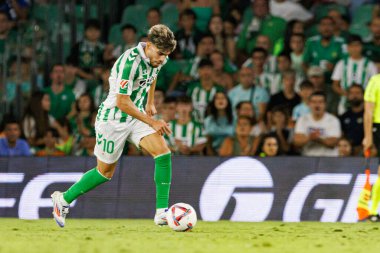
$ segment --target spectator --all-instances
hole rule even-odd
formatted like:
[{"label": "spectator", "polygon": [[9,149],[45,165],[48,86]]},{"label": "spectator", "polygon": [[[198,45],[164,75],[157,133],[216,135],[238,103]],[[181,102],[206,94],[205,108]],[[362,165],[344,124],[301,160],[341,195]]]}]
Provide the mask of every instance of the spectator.
[{"label": "spectator", "polygon": [[109,83],[110,71],[111,71],[109,67],[108,66],[104,66],[101,71],[101,75],[102,84],[94,88],[91,93],[91,96],[94,102],[94,104],[96,108],[99,107],[102,102],[107,98],[109,90]]},{"label": "spectator", "polygon": [[215,51],[210,55],[210,59],[213,65],[214,72],[213,78],[214,82],[219,84],[221,86],[226,90],[230,90],[233,86],[234,85],[233,80],[230,74],[224,71],[224,64],[225,64],[222,53],[218,51]]},{"label": "spectator", "polygon": [[223,88],[217,84],[214,83],[213,78],[213,69],[212,62],[204,58],[199,64],[199,74],[200,80],[192,84],[192,86],[188,90],[188,94],[192,99],[196,120],[202,123],[205,117],[206,108],[209,103],[213,98],[217,91],[223,91]]},{"label": "spectator", "polygon": [[271,96],[269,103],[267,108],[269,111],[276,106],[281,106],[285,109],[289,116],[291,113],[295,106],[299,104],[301,102],[301,98],[299,96],[295,91],[295,87],[296,77],[295,71],[291,70],[290,70],[283,72],[283,81],[282,79],[283,90]]},{"label": "spectator", "polygon": [[94,103],[91,97],[88,93],[84,93],[86,94],[81,95],[77,101],[76,100],[75,109],[73,115],[69,119],[73,133],[74,137],[74,149],[73,151],[75,155],[91,155],[93,151],[95,144],[95,131],[94,126],[95,110]]},{"label": "spectator", "polygon": [[[263,120],[257,122],[254,109],[252,103],[249,101],[242,101],[237,104],[235,108],[236,112],[236,118],[235,122],[240,116],[245,116],[251,118],[253,126],[250,135],[256,137],[260,136],[261,134],[266,132],[267,131],[266,126]],[[236,121],[235,124],[236,126]]]},{"label": "spectator", "polygon": [[348,39],[348,51],[349,57],[346,57],[338,62],[334,69],[332,77],[333,83],[333,89],[337,94],[341,96],[339,109],[338,111],[341,115],[346,109],[346,99],[348,88],[355,83],[361,85],[365,87],[369,80],[373,75],[377,74],[377,70],[375,64],[367,58],[362,56],[362,41],[359,35],[351,35]]},{"label": "spectator", "polygon": [[158,119],[162,119],[163,105],[164,105],[165,93],[162,89],[156,88],[154,92],[154,105],[157,113],[153,116],[154,118],[158,120]]},{"label": "spectator", "polygon": [[64,152],[57,149],[56,146],[58,142],[59,135],[56,129],[52,128],[48,128],[46,132],[44,138],[44,143],[45,147],[42,149],[36,152],[36,156],[64,156],[65,154]]},{"label": "spectator", "polygon": [[297,147],[302,149],[302,155],[307,156],[337,156],[338,154],[336,147],[337,142],[341,135],[341,127],[338,118],[331,114],[326,112],[326,96],[321,92],[314,92],[310,97],[309,106],[310,104],[311,113],[301,117],[297,120],[295,128],[294,145]]},{"label": "spectator", "polygon": [[162,108],[162,120],[166,121],[164,122],[169,122],[175,119],[176,109],[176,101],[177,101],[175,97],[165,97]]},{"label": "spectator", "polygon": [[256,153],[256,156],[265,157],[273,157],[277,156],[281,154],[280,149],[280,142],[276,134],[267,134],[263,136],[262,135],[258,149]]},{"label": "spectator", "polygon": [[292,64],[292,68],[296,71],[297,75],[303,77],[305,76],[304,70],[302,66],[305,42],[305,36],[299,33],[295,33],[290,36],[290,41],[289,43],[291,60]]},{"label": "spectator", "polygon": [[301,117],[305,115],[310,113],[310,109],[308,104],[310,95],[313,93],[314,89],[313,85],[310,81],[306,80],[300,84],[300,90],[299,94],[302,100],[302,102],[297,105],[293,108],[292,115],[292,120],[295,122]]},{"label": "spectator", "polygon": [[68,61],[65,65],[64,67],[65,83],[65,88],[73,92],[75,96],[77,100],[82,94],[86,92],[86,84],[83,80],[78,77],[77,76],[78,69],[72,62]]},{"label": "spectator", "polygon": [[8,120],[5,124],[4,132],[5,138],[0,138],[0,156],[4,157],[4,156],[8,157],[15,156],[31,156],[31,154],[28,143],[24,140],[20,138],[21,134],[21,130],[20,126],[18,122],[14,120]]},{"label": "spectator", "polygon": [[288,22],[286,27],[285,34],[284,36],[279,39],[275,42],[274,50],[274,54],[277,55],[282,52],[289,52],[290,50],[290,39],[293,34],[304,34],[305,32],[305,25],[302,21],[295,19],[297,20],[292,20]]},{"label": "spectator", "polygon": [[206,32],[207,26],[212,15],[219,14],[220,14],[220,10],[219,1],[215,0],[183,0],[185,1],[181,1],[180,7],[180,11],[181,10],[192,8],[190,9],[195,13],[197,18],[196,21],[196,27],[202,32]]},{"label": "spectator", "polygon": [[306,43],[303,59],[304,66],[306,70],[311,66],[319,66],[323,69],[326,74],[326,77],[330,78],[330,76],[334,68],[334,65],[343,57],[344,51],[344,42],[342,38],[334,37],[334,33],[335,25],[334,20],[330,17],[325,17],[320,20],[319,25],[319,35],[314,36],[308,39]]},{"label": "spectator", "polygon": [[195,27],[196,17],[194,12],[190,9],[186,9],[180,13],[179,20],[180,29],[176,32],[175,36],[177,40],[177,47],[179,47],[182,55],[184,59],[190,59],[195,56],[196,50],[196,45],[197,41],[199,41],[201,36],[201,32]]},{"label": "spectator", "polygon": [[235,42],[234,38],[228,37],[225,36],[222,17],[219,15],[213,15],[210,20],[208,27],[210,32],[213,36],[215,40],[215,46],[218,51],[227,56],[228,59],[232,59],[232,60],[236,58],[235,51]]},{"label": "spectator", "polygon": [[363,121],[364,119],[364,90],[362,86],[354,84],[348,90],[347,98],[350,105],[348,109],[344,114],[339,117],[343,132],[344,136],[348,137],[352,143],[353,149],[355,155],[359,154],[362,149],[361,143],[364,137]]},{"label": "spectator", "polygon": [[280,106],[276,107],[274,107],[271,112],[271,122],[270,120],[271,127],[269,133],[275,134],[278,138],[279,140],[279,144],[283,152],[287,153],[289,152],[291,147],[290,144],[292,137],[292,133],[291,129],[288,128],[289,122],[289,115],[286,110]]},{"label": "spectator", "polygon": [[335,25],[334,36],[343,38],[345,40],[348,38],[350,34],[348,30],[349,30],[349,25],[350,27],[349,21],[347,16],[343,16],[340,11],[339,11],[335,9],[331,9],[328,13],[328,16],[332,18],[334,21]]},{"label": "spectator", "polygon": [[[246,53],[250,54],[255,46],[256,40],[258,34],[265,35],[269,37],[272,44],[282,37],[284,33],[286,25],[286,21],[281,18],[275,17],[270,15],[269,3],[268,0],[256,0],[252,2],[252,17],[244,23],[243,29],[239,36],[237,43],[237,48],[244,51]],[[273,29],[274,26],[277,29]]]},{"label": "spectator", "polygon": [[30,59],[24,58],[24,56],[21,60],[20,65],[18,65],[16,58],[12,59],[11,62],[9,71],[10,75],[6,82],[5,86],[6,90],[6,102],[11,103],[16,100],[17,94],[17,85],[21,85],[21,99],[26,99],[27,101],[30,97],[32,89],[31,76],[30,67],[31,67],[30,63]]},{"label": "spectator", "polygon": [[50,96],[51,106],[50,111],[52,116],[57,120],[61,118],[66,117],[69,113],[74,104],[75,100],[75,96],[73,92],[69,90],[65,89],[64,81],[65,77],[63,65],[59,64],[55,64],[52,68],[50,76],[52,82],[50,87],[46,88],[45,91]]},{"label": "spectator", "polygon": [[192,110],[193,110],[191,98],[187,97],[180,97],[177,101],[177,105],[176,109],[177,115],[177,119],[171,121],[169,124],[172,131],[172,135],[166,137],[167,142],[173,151],[178,154],[185,155],[201,155],[206,145],[207,139],[204,137],[203,132],[202,125],[196,121],[192,120]]},{"label": "spectator", "polygon": [[378,61],[380,58],[380,17],[374,17],[371,22],[370,26],[371,34],[371,41],[368,42],[364,44],[364,53],[366,57],[373,61]]},{"label": "spectator", "polygon": [[250,135],[252,127],[252,121],[250,117],[240,116],[237,121],[237,124],[235,130],[235,136],[231,137],[227,137],[222,144],[219,153],[220,156],[252,156],[255,152],[253,143],[254,137]]},{"label": "spectator", "polygon": [[144,31],[140,31],[143,32],[144,32],[148,30],[153,26],[161,23],[161,13],[159,9],[157,8],[150,8],[147,13],[146,17],[147,23],[147,27],[145,27]]},{"label": "spectator", "polygon": [[206,118],[204,124],[205,130],[205,134],[208,140],[207,151],[208,155],[213,155],[218,154],[220,146],[225,138],[233,135],[234,131],[232,108],[231,103],[227,96],[224,92],[217,92],[212,100],[209,105],[209,114]]},{"label": "spectator", "polygon": [[269,101],[269,96],[266,90],[253,82],[253,70],[250,68],[244,67],[240,69],[239,75],[240,83],[235,87],[229,91],[228,95],[234,109],[240,101],[249,101],[253,105],[254,111],[257,116],[258,121],[261,121],[263,119],[266,109],[267,104]]},{"label": "spectator", "polygon": [[100,40],[101,34],[100,25],[100,21],[93,19],[91,19],[86,22],[85,29],[84,33],[85,37],[82,41],[78,42],[72,49],[69,58],[74,65],[79,67],[77,74],[80,77],[86,79],[93,79],[92,68],[99,65],[103,63],[104,45]]},{"label": "spectator", "polygon": [[26,21],[28,17],[29,9],[31,5],[30,1],[28,0],[15,0],[11,1],[1,1],[0,6],[0,11],[7,13],[8,17],[9,17],[14,21]]},{"label": "spectator", "polygon": [[280,17],[287,21],[288,22],[292,20],[297,19],[305,22],[311,20],[314,16],[300,4],[293,1],[285,0],[270,0],[270,6],[271,14],[274,16]]},{"label": "spectator", "polygon": [[[273,55],[269,53],[271,49],[272,45],[272,44],[268,36],[262,35],[258,35],[256,41],[256,48],[261,48],[266,50],[266,54],[265,61],[263,66],[264,72],[272,74],[277,72],[277,63],[276,56]],[[257,61],[257,59],[255,60],[253,56],[255,49],[253,49],[252,56],[243,63],[244,68],[245,67],[253,67],[255,62]],[[263,63],[259,62],[260,66]]]},{"label": "spectator", "polygon": [[118,45],[114,48],[112,46],[112,58],[116,59],[120,57],[125,51],[138,45],[137,36],[137,31],[135,27],[130,24],[126,24],[122,26],[121,31],[122,35],[123,43],[124,44]]},{"label": "spectator", "polygon": [[348,157],[353,155],[353,149],[350,140],[344,137],[343,137],[339,139],[337,143],[338,155],[340,157]]},{"label": "spectator", "polygon": [[72,153],[74,142],[74,136],[72,135],[72,131],[69,120],[66,118],[62,118],[56,121],[55,121],[52,127],[56,129],[58,131],[59,135],[58,144],[56,145],[57,149],[63,152],[67,155],[72,155]]},{"label": "spectator", "polygon": [[32,96],[28,105],[26,108],[22,123],[22,128],[25,136],[30,146],[35,147],[40,146],[44,144],[44,137],[48,128],[54,120],[49,114],[51,103],[49,95],[45,93],[39,92],[35,92]]}]

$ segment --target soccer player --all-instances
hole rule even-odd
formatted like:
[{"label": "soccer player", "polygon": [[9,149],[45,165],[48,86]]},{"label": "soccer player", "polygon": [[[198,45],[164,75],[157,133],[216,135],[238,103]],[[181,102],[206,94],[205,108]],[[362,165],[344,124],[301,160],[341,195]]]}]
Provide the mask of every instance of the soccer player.
[{"label": "soccer player", "polygon": [[[375,145],[377,151],[377,155],[380,156],[380,73],[371,78],[365,90],[364,101],[365,99],[364,118],[364,138],[362,144],[363,144],[364,152],[368,149]],[[372,203],[370,211],[370,216],[367,218],[371,221],[378,222],[380,221],[380,217],[378,213],[378,206],[380,202],[380,164],[378,170],[378,177],[372,189],[371,200]]]},{"label": "soccer player", "polygon": [[[63,193],[57,191],[52,194],[53,206],[54,206],[53,215],[58,225],[64,227],[69,208],[69,204],[83,194],[110,180],[112,177],[126,141],[128,141],[145,150],[155,158],[155,173],[154,178],[156,186],[156,214],[153,221],[158,225],[167,225],[166,217],[171,180],[171,154],[162,135],[166,134],[170,135],[171,131],[167,123],[162,120],[156,120],[152,117],[156,112],[154,105],[154,93],[157,75],[167,60],[169,54],[176,48],[176,41],[172,32],[167,26],[159,24],[151,27],[148,33],[148,43],[140,42],[137,46],[126,51],[119,57],[112,68],[109,80],[110,88],[107,99],[100,105],[95,123],[96,137],[96,144],[94,153],[97,158],[97,166],[84,174],[80,180]],[[144,111],[143,102],[147,95],[147,103]]]}]

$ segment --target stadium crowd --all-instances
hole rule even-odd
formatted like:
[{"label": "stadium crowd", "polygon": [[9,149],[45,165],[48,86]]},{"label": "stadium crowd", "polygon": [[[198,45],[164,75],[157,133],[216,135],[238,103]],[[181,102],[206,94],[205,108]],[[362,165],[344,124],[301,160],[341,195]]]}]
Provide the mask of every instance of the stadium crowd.
[{"label": "stadium crowd", "polygon": [[[168,121],[173,133],[165,138],[173,152],[180,155],[261,156],[295,155],[312,156],[350,156],[362,154],[364,99],[365,87],[371,77],[380,72],[380,6],[373,1],[356,0],[315,1],[273,0],[219,1],[215,0],[149,1],[152,6],[141,5],[142,1],[125,7],[120,23],[110,29],[102,29],[98,19],[86,19],[82,39],[72,46],[64,62],[56,62],[50,66],[48,74],[42,67],[34,87],[30,79],[32,67],[31,58],[38,56],[40,48],[31,48],[28,42],[28,31],[22,34],[22,55],[18,69],[13,52],[17,50],[17,26],[31,16],[29,10],[35,7],[25,0],[0,1],[0,52],[2,62],[7,62],[6,82],[1,84],[2,104],[11,104],[18,99],[28,101],[20,118],[10,114],[3,115],[0,144],[0,156],[64,156],[68,155],[91,156],[96,142],[94,127],[98,107],[107,96],[110,70],[115,60],[126,50],[147,39],[145,33],[150,26],[163,22],[174,30],[178,45],[159,74],[155,94],[156,118]],[[127,144],[123,153],[130,155],[143,155],[144,151]],[[21,97],[17,97],[17,86],[21,87]],[[46,82],[40,77],[45,75],[49,77]],[[108,42],[101,40],[108,36]],[[105,30],[110,34],[104,37]]]}]

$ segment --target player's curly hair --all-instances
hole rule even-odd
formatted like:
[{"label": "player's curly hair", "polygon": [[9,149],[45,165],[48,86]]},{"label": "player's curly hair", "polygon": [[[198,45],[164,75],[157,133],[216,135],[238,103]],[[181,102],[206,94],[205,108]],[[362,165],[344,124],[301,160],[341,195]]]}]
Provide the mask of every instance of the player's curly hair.
[{"label": "player's curly hair", "polygon": [[176,46],[177,42],[175,39],[173,32],[166,26],[161,24],[159,24],[151,27],[148,32],[148,40],[154,44],[158,49],[163,51],[166,52],[173,52]]}]

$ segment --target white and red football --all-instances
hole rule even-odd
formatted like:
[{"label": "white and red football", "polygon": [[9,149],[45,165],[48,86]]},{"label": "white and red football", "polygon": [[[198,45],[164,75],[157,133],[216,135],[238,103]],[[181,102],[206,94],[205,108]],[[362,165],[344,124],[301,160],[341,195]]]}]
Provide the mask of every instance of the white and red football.
[{"label": "white and red football", "polygon": [[167,212],[167,218],[168,226],[174,230],[175,231],[182,232],[189,231],[195,227],[197,220],[197,216],[195,211],[193,207],[188,204],[182,203],[178,203],[173,205],[172,205]]}]

